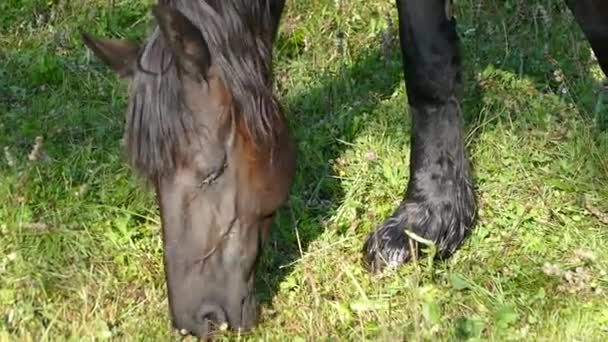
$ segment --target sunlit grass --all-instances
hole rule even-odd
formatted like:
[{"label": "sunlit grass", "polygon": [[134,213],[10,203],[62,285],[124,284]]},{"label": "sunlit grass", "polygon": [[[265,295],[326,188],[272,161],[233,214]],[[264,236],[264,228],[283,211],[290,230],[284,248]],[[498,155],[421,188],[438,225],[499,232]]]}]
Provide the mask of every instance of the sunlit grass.
[{"label": "sunlit grass", "polygon": [[[391,1],[289,1],[276,48],[277,93],[286,107],[298,148],[298,175],[288,205],[279,214],[258,272],[258,287],[263,305],[262,324],[245,337],[266,340],[312,340],[331,338],[342,340],[481,340],[605,341],[608,337],[608,206],[608,136],[593,123],[598,73],[587,44],[565,7],[550,1],[458,1],[456,9],[466,64],[464,107],[469,150],[473,161],[480,207],[478,227],[459,252],[446,263],[422,261],[373,277],[360,265],[363,237],[388,215],[400,201],[409,174],[409,122],[396,33],[396,11]],[[83,1],[5,0],[0,5],[0,219],[0,340],[48,340],[79,339],[159,340],[176,339],[169,326],[158,211],[150,188],[125,165],[120,150],[127,87],[85,50],[77,35],[82,28],[100,35],[142,37],[148,27],[150,1]],[[28,159],[37,136],[44,138],[37,158]],[[388,46],[384,37],[394,37]]]}]

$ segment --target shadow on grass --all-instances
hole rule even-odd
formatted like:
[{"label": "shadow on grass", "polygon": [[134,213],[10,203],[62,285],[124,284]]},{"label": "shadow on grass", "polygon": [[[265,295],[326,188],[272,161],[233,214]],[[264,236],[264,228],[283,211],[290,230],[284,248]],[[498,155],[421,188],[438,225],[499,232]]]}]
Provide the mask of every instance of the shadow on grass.
[{"label": "shadow on grass", "polygon": [[[343,151],[336,138],[352,141],[367,122],[360,120],[362,113],[372,110],[382,99],[390,96],[402,80],[401,62],[398,44],[395,43],[393,59],[386,67],[378,50],[362,51],[352,64],[344,67],[336,74],[327,74],[319,77],[321,85],[290,96],[287,101],[288,113],[298,146],[298,174],[287,209],[282,210],[275,225],[270,243],[266,248],[258,274],[261,302],[268,304],[280,289],[279,285],[294,267],[281,267],[291,264],[300,257],[300,249],[305,253],[309,244],[324,232],[324,220],[333,215],[344,198],[337,179],[333,178],[329,161],[339,157]],[[595,97],[592,92],[596,82],[588,67],[593,63],[591,54],[582,52],[588,46],[574,20],[553,23],[554,27],[544,28],[539,37],[536,18],[524,13],[536,11],[532,7],[525,9],[517,20],[508,24],[508,42],[502,42],[489,27],[508,19],[512,12],[502,9],[498,13],[494,3],[480,6],[490,19],[479,21],[471,12],[460,22],[475,28],[476,35],[461,34],[465,74],[465,92],[462,97],[465,129],[471,132],[469,151],[477,143],[478,125],[491,126],[504,119],[517,119],[530,126],[542,125],[548,113],[539,113],[537,117],[509,117],[529,112],[510,113],[499,107],[507,116],[496,113],[487,113],[481,118],[480,113],[489,104],[483,86],[476,82],[476,76],[494,62],[497,70],[503,70],[519,79],[529,78],[539,92],[549,91],[559,94],[564,84],[554,80],[555,69],[563,70],[564,76],[576,83],[571,95],[561,98],[566,103],[571,103],[579,108],[581,112],[591,112]],[[560,18],[569,16],[568,8],[562,5],[549,8],[550,14]],[[403,103],[403,126],[394,127],[394,131],[409,130],[406,103]],[[561,40],[562,34],[575,41],[578,51],[574,51]],[[501,44],[508,44],[509,52],[500,48]],[[306,230],[299,229],[296,234],[294,227],[306,226]]]},{"label": "shadow on grass", "polygon": [[[548,6],[545,1],[520,2],[508,7],[498,6],[495,1],[491,1],[485,6],[475,6],[476,16],[469,14],[460,20],[460,27],[466,74],[466,92],[463,98],[467,125],[473,125],[484,103],[484,87],[476,82],[477,75],[490,68],[509,73],[513,80],[530,79],[538,92],[552,92],[560,96],[565,103],[571,103],[584,113],[592,113],[596,102],[598,81],[594,79],[590,67],[597,63],[593,58],[589,45],[565,3],[559,2]],[[493,113],[496,120],[501,118],[499,114]],[[527,118],[519,116],[511,119]],[[478,20],[480,16],[487,19]]]},{"label": "shadow on grass", "polygon": [[[342,155],[345,147],[337,140],[352,141],[372,117],[361,114],[371,112],[379,103],[392,95],[402,82],[401,55],[397,52],[386,62],[379,50],[371,49],[360,53],[351,63],[346,63],[336,72],[328,72],[316,78],[315,83],[308,88],[290,94],[287,99],[283,99],[293,135],[297,145],[297,175],[288,204],[279,214],[257,272],[260,302],[268,305],[280,289],[280,284],[293,269],[293,264],[325,230],[325,220],[334,215],[344,198],[339,180],[334,177],[331,162]],[[404,119],[404,125],[394,129],[407,129]],[[407,113],[404,102],[403,115]],[[395,44],[395,52],[400,51]]]},{"label": "shadow on grass", "polygon": [[[593,57],[589,44],[565,3],[559,2],[549,6],[545,1],[519,2],[509,9],[490,3],[486,6],[476,6],[477,16],[466,15],[461,21],[461,32],[466,76],[465,93],[463,99],[466,125],[469,131],[469,150],[474,150],[479,133],[487,129],[495,129],[495,123],[502,122],[513,129],[513,133],[525,138],[530,131],[547,129],[550,121],[558,123],[567,118],[554,108],[533,107],[541,102],[540,97],[551,96],[561,103],[576,108],[582,120],[591,125],[594,119],[594,111],[598,98],[598,74],[594,75],[593,68],[598,68],[597,62]],[[599,143],[606,138],[607,133],[595,124],[590,133],[593,140]],[[593,155],[580,155],[581,162],[595,159]],[[583,184],[589,180],[577,179],[578,184]],[[538,102],[529,100],[536,96],[540,98]],[[479,17],[493,18],[484,20],[475,20]],[[601,168],[598,162],[593,167]],[[465,34],[466,30],[475,34]]]}]

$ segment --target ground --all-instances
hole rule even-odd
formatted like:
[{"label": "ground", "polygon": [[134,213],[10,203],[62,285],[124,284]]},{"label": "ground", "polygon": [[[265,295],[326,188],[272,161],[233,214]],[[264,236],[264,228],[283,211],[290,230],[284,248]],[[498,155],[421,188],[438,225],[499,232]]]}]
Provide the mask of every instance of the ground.
[{"label": "ground", "polygon": [[[257,275],[262,305],[262,323],[248,335],[222,334],[219,339],[291,340],[295,341],[328,338],[344,340],[489,340],[608,341],[608,136],[596,106],[602,76],[587,43],[560,0],[458,0],[455,8],[466,66],[463,108],[466,118],[467,144],[473,161],[479,204],[479,224],[456,256],[444,262],[421,259],[398,270],[370,276],[361,265],[361,248],[365,236],[399,204],[408,175],[409,121],[396,32],[396,9],[391,1],[289,0],[277,43],[275,56],[276,90],[286,110],[298,147],[298,175],[287,206],[279,213]],[[84,49],[78,35],[79,28],[104,36],[142,38],[149,28],[151,0],[3,0],[0,4],[0,143],[0,284],[0,340],[79,340],[83,338],[130,340],[177,340],[169,326],[158,211],[150,187],[126,165],[120,147],[126,102],[126,85]]]}]

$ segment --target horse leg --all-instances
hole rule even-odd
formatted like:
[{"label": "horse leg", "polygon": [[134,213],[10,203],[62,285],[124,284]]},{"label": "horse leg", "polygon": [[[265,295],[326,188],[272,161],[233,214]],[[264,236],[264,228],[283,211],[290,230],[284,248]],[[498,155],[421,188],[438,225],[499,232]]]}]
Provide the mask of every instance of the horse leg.
[{"label": "horse leg", "polygon": [[565,0],[568,6],[574,15],[576,21],[582,30],[585,36],[589,42],[605,75],[608,76],[608,2],[604,0]]},{"label": "horse leg", "polygon": [[373,272],[388,266],[397,266],[406,262],[412,257],[412,252],[420,253],[414,239],[410,249],[410,235],[407,230],[436,244],[439,257],[448,257],[458,248],[473,225],[476,212],[475,200],[468,158],[465,150],[461,114],[458,97],[461,89],[461,58],[455,20],[450,16],[451,0],[397,0],[399,19],[399,33],[408,100],[412,117],[410,167],[410,176],[404,199],[391,216],[374,231],[369,234],[364,246],[365,259]]}]

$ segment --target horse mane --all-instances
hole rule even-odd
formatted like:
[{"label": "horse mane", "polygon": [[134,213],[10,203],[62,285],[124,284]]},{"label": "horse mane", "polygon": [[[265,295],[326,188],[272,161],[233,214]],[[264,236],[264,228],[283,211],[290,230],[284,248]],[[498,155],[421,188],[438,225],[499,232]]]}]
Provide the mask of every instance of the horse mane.
[{"label": "horse mane", "polygon": [[[176,8],[183,14],[200,30],[209,48],[213,64],[219,67],[222,72],[223,80],[231,94],[236,115],[241,115],[246,128],[254,143],[263,143],[273,136],[272,123],[279,110],[279,106],[272,92],[272,22],[269,1],[231,0],[160,0],[161,4]],[[140,52],[136,72],[131,83],[131,90],[126,127],[126,149],[131,164],[150,178],[174,170],[179,161],[180,152],[185,151],[195,130],[191,113],[181,103],[181,87],[175,61],[159,30],[156,26]]]}]

